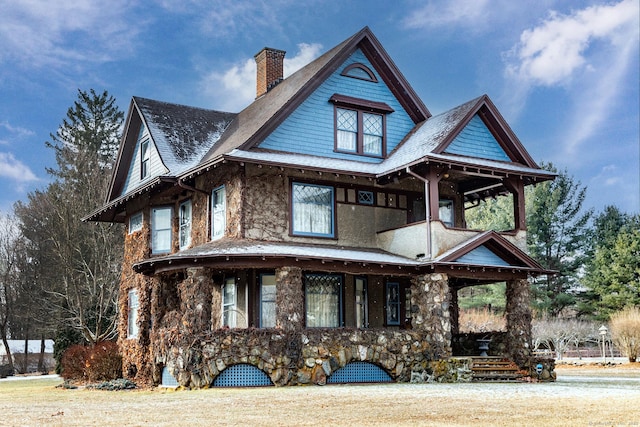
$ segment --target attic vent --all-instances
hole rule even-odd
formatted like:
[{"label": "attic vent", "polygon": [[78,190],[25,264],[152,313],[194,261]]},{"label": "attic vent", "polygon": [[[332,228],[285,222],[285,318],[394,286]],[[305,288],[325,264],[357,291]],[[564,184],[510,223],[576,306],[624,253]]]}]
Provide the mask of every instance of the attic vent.
[{"label": "attic vent", "polygon": [[341,74],[343,76],[355,78],[363,80],[377,83],[378,81],[374,73],[365,65],[361,63],[354,63],[344,68]]},{"label": "attic vent", "polygon": [[256,99],[265,94],[283,80],[283,63],[286,52],[284,51],[265,47],[259,53],[254,56],[257,68],[256,93]]}]

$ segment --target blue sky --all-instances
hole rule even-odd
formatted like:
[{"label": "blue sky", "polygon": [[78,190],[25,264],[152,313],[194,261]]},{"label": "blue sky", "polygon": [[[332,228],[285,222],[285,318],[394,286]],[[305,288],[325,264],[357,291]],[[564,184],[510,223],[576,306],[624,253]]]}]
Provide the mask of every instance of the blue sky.
[{"label": "blue sky", "polygon": [[536,161],[552,162],[588,187],[586,205],[599,211],[612,204],[629,213],[640,213],[639,46],[639,1],[633,0],[602,1],[424,0],[371,1],[271,0],[260,1],[176,0],[67,0],[58,3],[47,0],[2,1],[0,26],[0,211],[7,212],[16,200],[26,200],[27,192],[45,187],[49,179],[44,168],[55,166],[54,153],[44,145],[64,119],[67,109],[76,99],[78,89],[106,90],[116,97],[119,107],[126,112],[132,95],[225,111],[239,111],[255,97],[255,54],[265,46],[286,50],[285,74],[291,73],[367,25],[371,28],[432,114],[437,114],[485,93],[489,95]]}]

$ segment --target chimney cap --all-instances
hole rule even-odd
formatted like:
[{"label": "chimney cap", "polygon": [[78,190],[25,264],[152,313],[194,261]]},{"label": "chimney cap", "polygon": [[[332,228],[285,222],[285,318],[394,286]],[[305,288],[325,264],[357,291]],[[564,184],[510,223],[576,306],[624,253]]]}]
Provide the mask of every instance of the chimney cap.
[{"label": "chimney cap", "polygon": [[283,56],[286,54],[286,51],[278,49],[268,47],[264,47],[264,48],[254,55],[254,58],[258,58],[257,57],[264,52],[267,52],[279,54]]}]

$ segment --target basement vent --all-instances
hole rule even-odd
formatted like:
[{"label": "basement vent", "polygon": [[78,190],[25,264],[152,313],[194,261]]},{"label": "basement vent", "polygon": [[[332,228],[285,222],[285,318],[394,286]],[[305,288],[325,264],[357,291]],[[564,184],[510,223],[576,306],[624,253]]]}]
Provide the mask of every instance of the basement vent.
[{"label": "basement vent", "polygon": [[393,382],[391,377],[381,368],[373,364],[365,362],[351,362],[344,367],[337,370],[327,379],[327,384],[365,383],[376,383]]},{"label": "basement vent", "polygon": [[230,367],[221,372],[215,379],[213,382],[213,387],[248,387],[269,386],[273,385],[269,377],[263,371],[256,367],[248,364],[239,364]]},{"label": "basement vent", "polygon": [[175,377],[170,373],[168,368],[165,366],[162,371],[161,385],[164,387],[178,387],[179,385]]}]

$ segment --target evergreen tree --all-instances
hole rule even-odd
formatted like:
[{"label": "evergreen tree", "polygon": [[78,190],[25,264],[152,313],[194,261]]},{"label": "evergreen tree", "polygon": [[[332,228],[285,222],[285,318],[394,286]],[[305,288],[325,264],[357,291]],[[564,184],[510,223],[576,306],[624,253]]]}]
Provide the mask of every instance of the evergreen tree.
[{"label": "evergreen tree", "polygon": [[584,283],[588,290],[583,296],[580,306],[582,312],[594,315],[598,320],[607,320],[612,313],[622,310],[626,306],[640,306],[640,216],[616,215],[610,215],[618,209],[609,207],[598,218],[595,234],[602,236],[587,267]]},{"label": "evergreen tree", "polygon": [[92,343],[113,337],[116,332],[116,305],[123,234],[120,227],[101,223],[83,223],[80,219],[102,204],[108,186],[124,116],[115,103],[115,99],[106,92],[98,95],[93,89],[88,92],[79,90],[77,99],[69,109],[60,127],[46,144],[55,151],[57,168],[47,169],[54,179],[45,190],[29,194],[29,204],[17,203],[16,213],[22,221],[24,234],[28,237],[31,255],[35,261],[37,284],[46,296],[46,304],[52,315],[63,320],[65,324],[79,331],[86,340]]},{"label": "evergreen tree", "polygon": [[[535,303],[539,310],[556,316],[565,308],[575,303],[580,271],[584,264],[586,258],[591,251],[589,235],[589,221],[592,215],[591,209],[583,213],[582,207],[586,194],[586,189],[565,171],[559,173],[554,181],[547,181],[536,186],[530,194],[531,200],[527,218],[528,229],[527,240],[530,254],[547,269],[554,270],[559,274],[539,277],[533,281]],[[558,172],[550,163],[542,167],[553,172]]]}]

